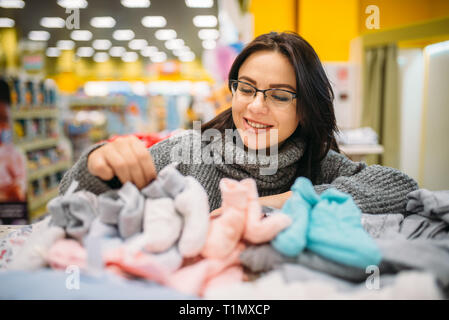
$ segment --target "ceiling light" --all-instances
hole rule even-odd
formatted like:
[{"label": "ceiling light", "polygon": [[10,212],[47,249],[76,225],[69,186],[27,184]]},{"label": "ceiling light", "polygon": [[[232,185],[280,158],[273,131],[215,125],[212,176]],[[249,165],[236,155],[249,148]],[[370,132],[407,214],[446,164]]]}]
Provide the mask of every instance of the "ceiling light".
[{"label": "ceiling light", "polygon": [[213,15],[198,15],[193,18],[193,24],[197,27],[207,28],[208,27],[216,27],[218,22],[216,17]]},{"label": "ceiling light", "polygon": [[65,20],[59,17],[44,17],[40,20],[40,24],[42,27],[49,28],[64,28],[65,26]]},{"label": "ceiling light", "polygon": [[95,53],[95,54],[93,58],[95,62],[107,62],[105,61],[109,60],[109,55],[105,52],[99,52]]},{"label": "ceiling light", "polygon": [[115,30],[113,34],[113,38],[118,41],[128,41],[134,38],[135,35],[133,31],[129,29],[123,29],[119,30]]},{"label": "ceiling light", "polygon": [[170,39],[172,40],[167,40],[165,43],[166,48],[172,50],[180,49],[180,48],[184,47],[184,41],[181,39]]},{"label": "ceiling light", "polygon": [[57,43],[57,47],[61,50],[71,50],[73,49],[75,45],[74,41],[70,40],[59,40]]},{"label": "ceiling light", "polygon": [[103,17],[95,17],[90,20],[91,27],[92,26],[96,28],[112,28],[115,26],[116,22],[114,18],[107,16]]},{"label": "ceiling light", "polygon": [[216,40],[219,36],[219,31],[215,29],[200,29],[198,33],[198,37],[202,40]]},{"label": "ceiling light", "polygon": [[13,19],[7,18],[0,18],[0,28],[9,28],[14,27],[15,23]]},{"label": "ceiling light", "polygon": [[142,25],[148,28],[160,28],[165,27],[167,23],[166,19],[162,16],[144,16],[141,21]]},{"label": "ceiling light", "polygon": [[119,57],[123,55],[126,51],[127,50],[123,47],[117,46],[113,46],[109,51],[110,56],[115,57]]},{"label": "ceiling light", "polygon": [[158,48],[154,46],[147,46],[141,50],[141,55],[147,57],[149,57],[158,52]]},{"label": "ceiling light", "polygon": [[148,8],[150,5],[150,1],[148,0],[121,0],[121,4],[126,7],[131,8]]},{"label": "ceiling light", "polygon": [[155,32],[155,37],[159,40],[166,40],[175,39],[177,36],[177,34],[175,30],[171,29],[160,29]]},{"label": "ceiling light", "polygon": [[202,47],[207,50],[213,50],[216,46],[216,41],[214,40],[203,40],[202,43]]},{"label": "ceiling light", "polygon": [[89,57],[93,56],[94,52],[94,49],[90,47],[79,47],[76,54],[80,57]]},{"label": "ceiling light", "polygon": [[107,82],[95,81],[90,81],[85,83],[84,88],[84,92],[89,96],[107,96],[109,93],[108,83]]},{"label": "ceiling light", "polygon": [[128,45],[130,49],[135,50],[140,50],[144,48],[148,45],[148,42],[144,39],[134,39],[130,41]]},{"label": "ceiling light", "polygon": [[167,56],[166,56],[165,52],[158,52],[152,56],[151,57],[151,61],[154,63],[158,63],[166,61]]},{"label": "ceiling light", "polygon": [[187,7],[196,8],[211,8],[213,5],[213,0],[185,0]]},{"label": "ceiling light", "polygon": [[108,50],[111,46],[112,45],[110,40],[104,39],[96,39],[95,41],[94,39],[92,46],[93,44],[94,49],[99,50]]},{"label": "ceiling light", "polygon": [[30,33],[29,31],[28,37],[30,40],[37,41],[47,41],[50,37],[50,33],[46,31],[31,31]]},{"label": "ceiling light", "polygon": [[173,49],[173,53],[175,56],[179,56],[186,53],[186,52],[190,52],[191,51],[189,47],[188,46],[184,46],[184,47],[174,50]]},{"label": "ceiling light", "polygon": [[48,47],[46,51],[46,55],[49,57],[59,57],[60,53],[60,50],[58,48],[54,47]]},{"label": "ceiling light", "polygon": [[92,34],[90,31],[86,30],[75,30],[71,32],[71,38],[76,41],[87,41],[91,40],[92,36]]},{"label": "ceiling light", "polygon": [[57,3],[59,5],[62,7],[69,9],[86,8],[88,4],[86,0],[58,0]]},{"label": "ceiling light", "polygon": [[122,61],[127,62],[133,62],[137,61],[138,57],[138,54],[135,52],[126,52],[122,57]]},{"label": "ceiling light", "polygon": [[17,8],[20,9],[24,7],[25,6],[25,2],[21,0],[0,0],[0,7],[5,8],[13,9]]},{"label": "ceiling light", "polygon": [[186,52],[186,53],[179,56],[178,57],[179,60],[183,62],[190,62],[194,60],[195,58],[195,54],[192,52]]}]

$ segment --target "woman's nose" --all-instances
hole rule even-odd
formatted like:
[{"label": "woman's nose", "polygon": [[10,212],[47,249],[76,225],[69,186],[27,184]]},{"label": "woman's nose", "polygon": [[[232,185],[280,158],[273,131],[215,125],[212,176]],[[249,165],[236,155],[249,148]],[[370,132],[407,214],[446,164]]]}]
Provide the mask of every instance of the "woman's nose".
[{"label": "woman's nose", "polygon": [[257,93],[252,102],[248,104],[248,109],[253,112],[256,113],[264,113],[268,112],[268,107],[267,102],[262,92],[257,92]]}]

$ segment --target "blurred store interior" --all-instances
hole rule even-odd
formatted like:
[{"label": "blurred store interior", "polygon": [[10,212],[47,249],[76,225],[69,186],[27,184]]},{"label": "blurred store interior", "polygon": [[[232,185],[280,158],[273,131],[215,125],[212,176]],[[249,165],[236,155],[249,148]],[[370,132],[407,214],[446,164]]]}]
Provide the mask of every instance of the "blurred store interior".
[{"label": "blurred store interior", "polygon": [[339,141],[342,151],[353,159],[400,169],[418,181],[420,187],[432,190],[449,189],[449,1],[443,0],[121,0],[0,0],[0,77],[8,81],[8,100],[2,91],[0,106],[0,201],[23,205],[27,214],[21,217],[12,217],[3,209],[0,219],[9,224],[35,221],[44,213],[47,202],[58,194],[58,184],[65,171],[71,167],[85,148],[95,143],[123,135],[136,134],[149,146],[181,130],[192,128],[192,121],[206,122],[230,106],[231,96],[227,86],[227,74],[234,59],[244,46],[256,36],[271,31],[295,31],[305,38],[316,50],[331,80],[335,94],[334,106],[341,134]]}]

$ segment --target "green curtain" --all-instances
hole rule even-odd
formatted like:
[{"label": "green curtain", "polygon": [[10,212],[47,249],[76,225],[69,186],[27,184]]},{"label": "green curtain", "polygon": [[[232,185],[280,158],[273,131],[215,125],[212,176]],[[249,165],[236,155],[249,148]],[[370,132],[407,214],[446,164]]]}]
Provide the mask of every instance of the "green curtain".
[{"label": "green curtain", "polygon": [[363,93],[362,126],[367,126],[373,128],[378,134],[379,138],[379,142],[384,148],[384,153],[379,156],[373,156],[367,157],[367,163],[371,165],[375,163],[395,168],[399,168],[400,145],[400,117],[398,72],[397,55],[397,47],[395,43],[385,46],[365,49]]}]

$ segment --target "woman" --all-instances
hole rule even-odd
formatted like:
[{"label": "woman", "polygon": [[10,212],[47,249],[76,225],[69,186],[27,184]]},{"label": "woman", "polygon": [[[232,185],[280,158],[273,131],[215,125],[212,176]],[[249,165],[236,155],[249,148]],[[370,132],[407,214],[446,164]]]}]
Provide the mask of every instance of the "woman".
[{"label": "woman", "polygon": [[[74,178],[80,182],[80,187],[98,194],[127,181],[131,181],[141,188],[148,184],[162,168],[174,161],[174,156],[180,150],[185,153],[184,158],[177,166],[181,174],[194,176],[203,186],[208,193],[211,210],[219,211],[221,200],[218,184],[221,178],[226,177],[239,180],[250,177],[256,180],[261,203],[266,206],[280,208],[291,194],[289,190],[297,177],[304,176],[310,179],[319,193],[331,187],[350,194],[363,212],[372,213],[405,212],[406,194],[418,188],[417,183],[406,175],[394,169],[377,165],[369,166],[361,162],[353,162],[339,152],[334,136],[337,129],[333,106],[333,92],[320,61],[313,48],[303,39],[295,33],[276,33],[272,32],[258,37],[245,47],[233,63],[229,75],[229,87],[233,93],[232,107],[202,126],[200,130],[190,130],[152,146],[148,151],[138,139],[133,137],[122,138],[110,143],[90,147],[64,177],[59,188],[62,194]],[[204,139],[205,134],[213,131],[223,134],[236,128],[233,139],[215,140]],[[259,170],[268,163],[263,159],[272,159],[272,155],[277,156],[274,169],[269,175]],[[234,161],[220,161],[228,159],[229,149],[236,152]],[[264,157],[254,157],[255,152],[264,153],[269,149],[272,153]],[[214,161],[204,161],[209,155]]]}]

